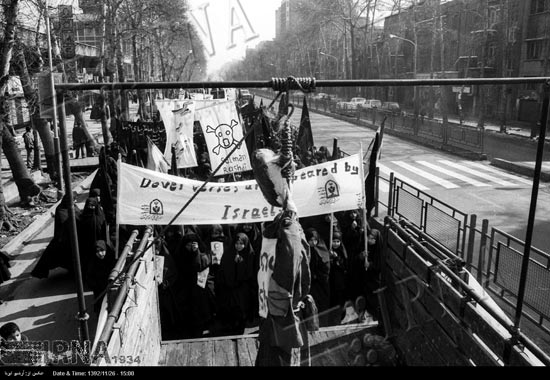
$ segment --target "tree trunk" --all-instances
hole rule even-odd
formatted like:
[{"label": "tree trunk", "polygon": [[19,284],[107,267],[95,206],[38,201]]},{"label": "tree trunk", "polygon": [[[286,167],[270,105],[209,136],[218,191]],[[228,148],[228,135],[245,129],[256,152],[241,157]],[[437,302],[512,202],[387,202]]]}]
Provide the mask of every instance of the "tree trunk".
[{"label": "tree trunk", "polygon": [[14,137],[7,128],[2,128],[2,150],[8,161],[12,172],[13,178],[17,186],[21,202],[25,204],[29,202],[31,197],[38,195],[41,191],[41,188],[35,184],[28,171],[25,163],[21,156],[20,151],[17,145]]},{"label": "tree trunk", "polygon": [[[14,227],[10,219],[11,211],[7,208],[4,195],[3,188],[3,181],[0,175],[0,230],[5,229],[10,232]],[[8,128],[4,128],[4,123],[0,120],[0,129],[5,130]],[[2,156],[0,153],[0,170],[2,166]],[[0,132],[0,148],[2,144],[2,135]]]},{"label": "tree trunk", "polygon": [[[438,1],[437,6],[439,29],[440,65],[441,74],[442,72],[441,78],[445,78],[445,58],[444,31],[442,15],[441,9],[441,5]],[[444,126],[447,125],[448,121],[447,98],[447,92],[448,86],[440,86],[440,110]]]},{"label": "tree trunk", "polygon": [[[19,4],[19,0],[12,0],[3,7],[5,24],[3,43],[1,48],[0,65],[0,132],[2,132],[7,129],[2,121],[6,115],[4,113],[4,103],[5,101],[4,96],[7,83],[9,77],[10,63],[12,56],[13,49],[15,41],[15,34],[16,18]],[[0,229],[6,226],[9,231],[13,228],[9,219],[9,211],[6,206],[3,191],[3,184],[0,176]],[[1,156],[2,144],[0,144],[0,158]],[[0,139],[2,138],[2,133],[0,133]],[[1,169],[1,160],[0,162],[0,171]]]},{"label": "tree trunk", "polygon": [[32,85],[26,62],[22,48],[17,50],[17,60],[16,58],[18,73],[22,83],[24,94],[28,104],[32,107],[28,112],[32,115],[31,120],[35,135],[34,164],[33,169],[41,170],[39,142],[36,133],[40,136],[46,159],[47,170],[52,181],[57,181],[59,173],[56,171],[54,146],[53,139],[50,129],[49,124],[40,118],[38,105],[36,101],[38,97],[35,90]]}]

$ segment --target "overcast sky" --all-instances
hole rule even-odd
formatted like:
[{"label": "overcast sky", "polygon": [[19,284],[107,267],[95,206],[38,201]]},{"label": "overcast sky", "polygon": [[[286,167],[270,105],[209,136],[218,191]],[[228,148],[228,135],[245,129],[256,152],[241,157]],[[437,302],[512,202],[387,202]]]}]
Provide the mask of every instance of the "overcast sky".
[{"label": "overcast sky", "polygon": [[[260,41],[270,40],[275,37],[275,10],[280,6],[281,0],[190,0],[190,20],[195,23],[205,45],[208,58],[208,74],[217,71],[224,63],[244,57],[246,47],[255,47]],[[242,28],[235,28],[242,24]],[[233,21],[230,17],[233,12]],[[230,33],[233,26],[234,32]],[[208,30],[208,24],[210,28],[210,34]]]}]

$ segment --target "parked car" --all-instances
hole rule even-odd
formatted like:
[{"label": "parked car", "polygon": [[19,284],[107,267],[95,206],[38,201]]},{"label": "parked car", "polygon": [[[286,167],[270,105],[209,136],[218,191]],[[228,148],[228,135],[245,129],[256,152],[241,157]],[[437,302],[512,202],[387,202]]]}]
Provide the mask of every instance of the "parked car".
[{"label": "parked car", "polygon": [[312,98],[312,99],[317,100],[330,100],[330,95],[326,93],[316,93]]},{"label": "parked car", "polygon": [[240,89],[238,92],[238,102],[240,106],[242,106],[248,103],[248,101],[253,99],[253,96],[248,89]]},{"label": "parked car", "polygon": [[379,108],[382,106],[382,102],[380,100],[376,99],[367,99],[362,106],[364,108],[370,109],[375,108]]},{"label": "parked car", "polygon": [[337,103],[337,107],[336,105],[337,110],[355,110],[364,105],[367,100],[365,98],[359,97],[354,97],[349,101],[345,101]]},{"label": "parked car", "polygon": [[394,113],[400,113],[401,111],[401,109],[399,103],[395,102],[383,102],[380,108],[380,109]]},{"label": "parked car", "polygon": [[361,97],[354,97],[349,102],[352,109],[357,109],[358,107],[362,107],[366,102],[367,101],[365,98]]}]

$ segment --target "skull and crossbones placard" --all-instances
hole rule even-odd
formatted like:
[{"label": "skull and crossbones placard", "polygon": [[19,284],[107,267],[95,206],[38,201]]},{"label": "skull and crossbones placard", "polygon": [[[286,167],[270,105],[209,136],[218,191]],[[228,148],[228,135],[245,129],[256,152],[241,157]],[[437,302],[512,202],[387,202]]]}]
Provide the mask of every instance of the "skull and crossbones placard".
[{"label": "skull and crossbones placard", "polygon": [[218,140],[218,145],[213,148],[212,152],[217,155],[220,153],[221,148],[227,149],[231,148],[236,145],[237,145],[238,141],[236,141],[233,135],[233,130],[239,123],[235,120],[231,120],[231,124],[221,124],[214,128],[208,125],[206,129],[207,133],[214,133]]},{"label": "skull and crossbones placard", "polygon": [[218,167],[231,152],[233,152],[218,172],[218,176],[252,170],[246,144],[241,143],[245,134],[234,102],[230,101],[216,104],[212,106],[203,108],[195,112],[195,117],[200,123],[207,146],[212,168]]}]

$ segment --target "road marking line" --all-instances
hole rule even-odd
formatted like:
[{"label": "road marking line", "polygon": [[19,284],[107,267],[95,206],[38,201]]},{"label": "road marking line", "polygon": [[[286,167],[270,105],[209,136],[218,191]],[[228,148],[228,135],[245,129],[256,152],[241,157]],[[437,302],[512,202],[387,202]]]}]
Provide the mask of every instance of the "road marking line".
[{"label": "road marking line", "polygon": [[406,169],[435,183],[443,187],[448,189],[452,189],[459,188],[460,186],[436,176],[424,171],[404,162],[398,161],[392,161],[393,163]]},{"label": "road marking line", "polygon": [[440,172],[449,176],[453,177],[470,184],[476,187],[490,187],[491,185],[484,183],[478,181],[449,170],[443,168],[433,164],[426,161],[417,161],[418,163],[427,167],[433,170]]},{"label": "road marking line", "polygon": [[513,179],[517,181],[528,185],[532,185],[532,181],[527,180],[516,175],[513,175],[487,165],[484,165],[479,163],[464,161],[461,163],[468,165],[494,173],[495,173],[503,177],[505,177]]},{"label": "road marking line", "polygon": [[377,163],[378,166],[381,172],[389,176],[392,171],[396,177],[412,186],[417,188],[418,190],[425,191],[430,190],[429,188],[395,171],[380,163]]},{"label": "road marking line", "polygon": [[481,177],[485,179],[498,184],[502,186],[510,187],[517,186],[510,182],[502,180],[498,178],[491,176],[486,173],[481,172],[458,164],[447,160],[439,160],[439,162],[470,174]]}]

